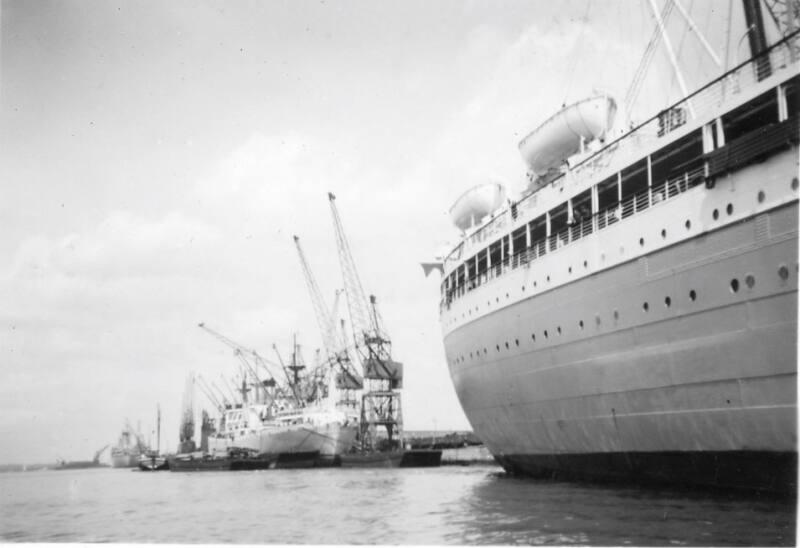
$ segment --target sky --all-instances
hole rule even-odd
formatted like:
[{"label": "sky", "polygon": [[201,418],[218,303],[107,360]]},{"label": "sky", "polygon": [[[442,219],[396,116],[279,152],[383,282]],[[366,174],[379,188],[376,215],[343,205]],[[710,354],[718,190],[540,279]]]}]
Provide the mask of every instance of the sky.
[{"label": "sky", "polygon": [[[212,380],[235,375],[238,363],[230,350],[197,327],[199,321],[269,358],[274,343],[287,358],[295,332],[308,362],[322,343],[292,237],[297,234],[327,302],[342,285],[327,194],[333,192],[366,294],[375,294],[397,359],[405,364],[403,407],[406,430],[469,430],[450,381],[438,319],[439,277],[424,277],[419,263],[435,258],[460,237],[446,214],[454,200],[469,187],[493,180],[505,181],[512,193],[523,189],[524,170],[517,142],[562,105],[601,89],[622,98],[654,28],[647,3],[622,0],[549,2],[524,0],[348,1],[234,1],[2,0],[0,16],[0,388],[0,463],[88,459],[102,446],[115,442],[127,420],[152,434],[158,404],[162,410],[162,449],[176,449],[184,382],[192,371]],[[685,3],[700,27],[716,29],[709,37],[720,52],[728,0]],[[672,31],[696,88],[710,67],[685,31]],[[677,99],[674,74],[648,77],[640,95],[648,100]],[[661,47],[655,62],[666,61]]]}]

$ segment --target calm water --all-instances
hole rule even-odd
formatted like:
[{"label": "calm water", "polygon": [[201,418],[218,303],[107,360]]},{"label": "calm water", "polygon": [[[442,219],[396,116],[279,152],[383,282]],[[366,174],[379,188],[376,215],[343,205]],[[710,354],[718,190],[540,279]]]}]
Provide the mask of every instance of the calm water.
[{"label": "calm water", "polygon": [[732,498],[728,496],[581,485],[507,478],[494,466],[427,469],[367,470],[322,469],[239,472],[155,473],[110,469],[0,473],[0,541],[87,542],[91,541],[185,543],[441,544],[724,545],[795,545],[795,503],[764,498]]}]

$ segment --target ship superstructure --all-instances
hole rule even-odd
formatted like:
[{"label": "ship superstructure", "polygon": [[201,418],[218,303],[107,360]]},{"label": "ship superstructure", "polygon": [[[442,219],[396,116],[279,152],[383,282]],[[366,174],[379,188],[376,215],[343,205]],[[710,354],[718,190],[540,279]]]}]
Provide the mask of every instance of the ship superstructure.
[{"label": "ship superstructure", "polygon": [[139,458],[147,452],[148,448],[138,430],[134,430],[127,420],[125,425],[116,444],[111,449],[111,465],[115,468],[134,468],[138,466]]},{"label": "ship superstructure", "polygon": [[489,188],[466,194],[454,207],[453,216],[465,237],[444,259],[440,309],[447,360],[459,399],[476,433],[507,471],[542,476],[646,480],[784,491],[795,489],[797,468],[797,356],[798,106],[800,102],[800,38],[791,28],[778,44],[754,50],[753,57],[613,141],[602,124],[579,136],[578,149],[558,154],[560,132],[577,108],[600,108],[597,119],[603,121],[616,105],[603,95],[566,108],[520,143],[532,183],[520,199],[508,202]]}]

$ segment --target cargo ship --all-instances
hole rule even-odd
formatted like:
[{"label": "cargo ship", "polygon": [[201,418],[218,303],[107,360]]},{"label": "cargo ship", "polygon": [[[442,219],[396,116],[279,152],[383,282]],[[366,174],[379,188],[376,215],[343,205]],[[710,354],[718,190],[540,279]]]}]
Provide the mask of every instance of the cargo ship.
[{"label": "cargo ship", "polygon": [[797,1],[786,3],[783,25],[782,39],[767,45],[759,1],[744,0],[752,56],[615,139],[610,131],[618,105],[601,93],[564,108],[521,141],[520,151],[527,166],[527,190],[510,200],[503,186],[492,183],[466,191],[450,211],[462,237],[442,260],[440,316],[447,362],[457,395],[473,430],[508,473],[550,478],[617,481],[795,492],[797,487],[798,106],[800,102],[800,46]]},{"label": "cargo ship", "polygon": [[[203,441],[202,453],[218,459],[228,458],[232,452],[250,454],[262,459],[280,455],[287,463],[293,454],[300,455],[317,454],[321,464],[333,464],[338,456],[351,448],[358,432],[358,413],[351,408],[337,404],[338,391],[335,387],[333,371],[328,364],[320,364],[307,372],[295,337],[290,361],[285,363],[275,347],[280,364],[270,364],[257,353],[238,344],[201,323],[199,327],[234,349],[244,367],[245,372],[236,391],[231,389],[227,394],[198,376],[197,385],[219,412],[216,420],[209,419],[209,427]],[[280,382],[268,371],[280,368],[288,380]],[[193,391],[194,383],[193,379],[186,390]],[[180,451],[190,453],[193,449]]]},{"label": "cargo ship", "polygon": [[140,436],[133,429],[127,422],[116,445],[111,448],[111,466],[115,468],[137,468],[140,457],[146,453],[148,448],[141,440]]}]

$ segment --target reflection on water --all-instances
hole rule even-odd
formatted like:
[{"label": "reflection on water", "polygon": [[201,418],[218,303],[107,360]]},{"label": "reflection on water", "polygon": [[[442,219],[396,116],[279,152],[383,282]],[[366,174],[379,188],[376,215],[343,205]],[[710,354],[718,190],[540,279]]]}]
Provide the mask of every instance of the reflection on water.
[{"label": "reflection on water", "polygon": [[641,489],[636,487],[602,486],[512,478],[499,473],[488,475],[482,482],[476,482],[465,502],[470,519],[463,522],[463,536],[451,540],[469,544],[581,544],[604,545],[795,545],[795,501],[775,500],[768,496],[749,496],[691,491]]},{"label": "reflection on water", "polygon": [[0,541],[84,542],[89,541],[182,543],[331,544],[467,544],[694,545],[795,545],[795,501],[747,498],[689,492],[641,490],[633,487],[608,487],[508,478],[496,467],[445,467],[438,469],[365,470],[333,469],[182,473],[144,473],[114,469],[33,472],[0,474]]}]

